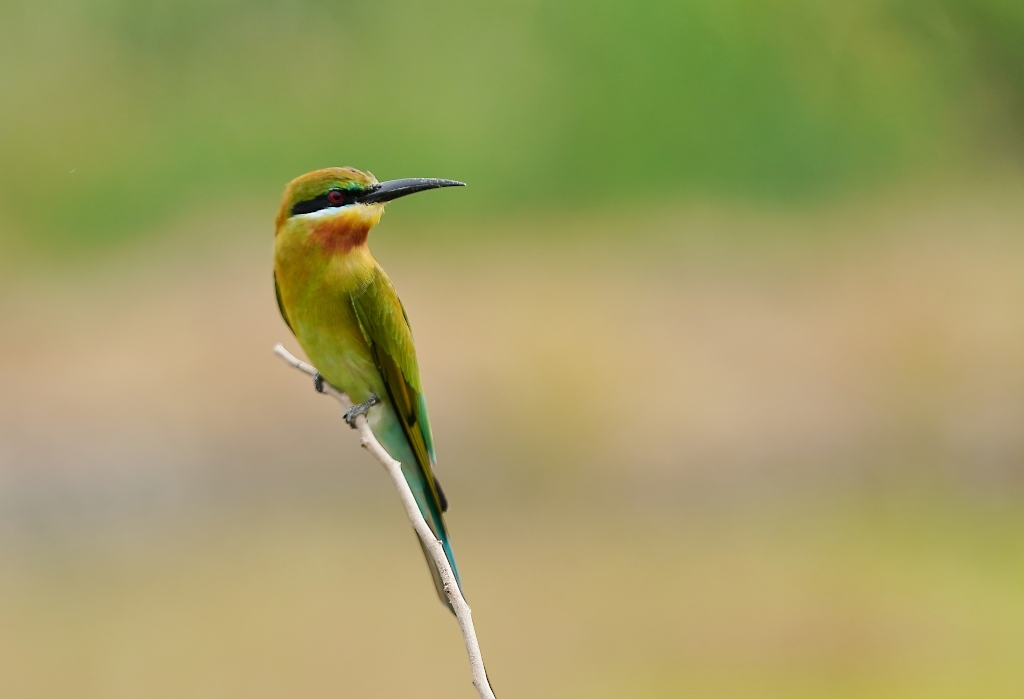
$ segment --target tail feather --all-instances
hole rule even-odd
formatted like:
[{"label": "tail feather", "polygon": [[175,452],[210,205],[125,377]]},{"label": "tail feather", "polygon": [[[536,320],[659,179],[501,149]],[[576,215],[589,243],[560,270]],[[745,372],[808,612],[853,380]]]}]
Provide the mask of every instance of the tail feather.
[{"label": "tail feather", "polygon": [[[443,516],[443,507],[446,503],[434,495],[438,490],[436,485],[432,489],[426,479],[433,476],[429,470],[429,461],[425,464],[421,463],[409,442],[406,435],[391,410],[385,410],[374,430],[375,434],[388,453],[402,464],[402,472],[416,500],[419,509],[431,530],[441,543],[461,590],[461,580],[452,550]],[[451,610],[451,605],[445,592],[438,569],[428,551],[420,541],[439,599]]]},{"label": "tail feather", "polygon": [[[432,531],[441,543],[461,591],[461,581],[441,511],[428,495],[425,486],[422,482],[423,474],[419,469],[412,477],[402,469],[415,496],[420,510]],[[444,588],[438,568],[429,552],[417,535],[417,540],[420,544],[434,583],[435,589],[442,603],[454,612]]]},{"label": "tail feather", "polygon": [[[441,578],[440,573],[432,557],[421,540],[417,537],[417,541],[420,545],[427,563],[438,596],[442,603],[454,614],[455,612],[445,591],[443,582]],[[443,541],[442,543],[449,561],[461,590],[461,584],[457,569],[454,564],[454,560],[447,542]]]}]

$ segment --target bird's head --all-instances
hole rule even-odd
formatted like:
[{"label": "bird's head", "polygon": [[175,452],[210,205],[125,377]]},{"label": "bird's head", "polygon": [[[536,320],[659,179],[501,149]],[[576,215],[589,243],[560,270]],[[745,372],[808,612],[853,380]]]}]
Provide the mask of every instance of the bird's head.
[{"label": "bird's head", "polygon": [[360,235],[364,241],[367,233],[379,220],[388,201],[417,192],[442,187],[465,186],[459,181],[429,178],[411,178],[380,182],[371,174],[349,167],[336,167],[317,170],[298,177],[287,185],[276,221],[277,232],[294,227],[329,238],[337,242],[345,242],[346,247],[357,243]]}]

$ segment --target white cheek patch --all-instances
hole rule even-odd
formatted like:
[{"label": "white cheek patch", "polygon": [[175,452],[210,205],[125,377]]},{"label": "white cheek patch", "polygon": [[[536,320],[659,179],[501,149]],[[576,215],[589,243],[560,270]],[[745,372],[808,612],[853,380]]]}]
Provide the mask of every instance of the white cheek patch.
[{"label": "white cheek patch", "polygon": [[309,220],[325,218],[345,211],[354,209],[355,204],[351,204],[345,206],[324,208],[312,212],[301,214],[295,214],[290,218]]},{"label": "white cheek patch", "polygon": [[307,213],[293,215],[289,220],[313,226],[318,226],[322,224],[348,226],[363,226],[370,228],[378,222],[383,211],[383,204],[369,204],[354,203],[345,206],[331,207]]}]

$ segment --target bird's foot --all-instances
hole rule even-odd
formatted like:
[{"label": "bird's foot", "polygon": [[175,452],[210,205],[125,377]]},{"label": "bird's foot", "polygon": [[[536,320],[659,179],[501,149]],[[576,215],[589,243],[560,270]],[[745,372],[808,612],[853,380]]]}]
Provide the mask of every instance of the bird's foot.
[{"label": "bird's foot", "polygon": [[375,395],[371,395],[368,400],[352,407],[344,413],[344,420],[351,428],[356,429],[355,421],[358,416],[366,414],[371,407],[381,403],[381,399]]},{"label": "bird's foot", "polygon": [[318,372],[313,376],[313,381],[315,390],[319,393],[324,393],[324,379],[322,375]]}]

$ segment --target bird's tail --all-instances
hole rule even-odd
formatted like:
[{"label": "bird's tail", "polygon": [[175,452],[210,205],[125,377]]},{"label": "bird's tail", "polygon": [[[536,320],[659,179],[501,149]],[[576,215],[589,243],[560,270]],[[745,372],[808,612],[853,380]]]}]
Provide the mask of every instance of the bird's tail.
[{"label": "bird's tail", "polygon": [[[403,462],[403,472],[416,500],[420,510],[432,531],[441,543],[461,591],[461,581],[441,509],[440,502],[431,496],[431,490],[424,481],[427,476],[417,463],[414,462],[407,467]],[[438,568],[429,552],[417,536],[419,542],[430,571],[439,599],[454,613],[444,587]]]},{"label": "bird's tail", "polygon": [[[420,544],[434,583],[435,589],[441,601],[454,614],[454,610],[448,597],[445,591],[443,582],[436,564],[433,558],[417,535],[417,540]],[[461,590],[461,582],[449,542],[446,536],[440,539],[447,558],[451,566]]]},{"label": "bird's tail", "polygon": [[[461,582],[443,516],[447,504],[433,474],[430,461],[421,439],[409,440],[409,434],[403,430],[391,411],[387,411],[374,433],[391,456],[400,462],[403,474],[413,494],[419,509],[431,530],[441,543],[461,591]],[[439,571],[428,551],[420,541],[438,596],[444,605],[451,608]],[[413,437],[417,436],[416,432],[410,431]]]}]

